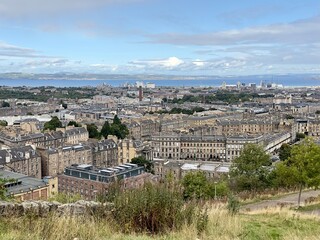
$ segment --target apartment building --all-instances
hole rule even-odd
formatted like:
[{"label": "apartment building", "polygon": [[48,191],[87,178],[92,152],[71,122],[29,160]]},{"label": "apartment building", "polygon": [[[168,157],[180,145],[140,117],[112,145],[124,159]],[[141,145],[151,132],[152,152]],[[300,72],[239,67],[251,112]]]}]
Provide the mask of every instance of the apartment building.
[{"label": "apartment building", "polygon": [[279,148],[280,148],[283,143],[287,143],[293,140],[291,131],[289,132],[250,135],[246,134],[240,135],[226,136],[214,135],[210,136],[202,135],[182,135],[176,134],[152,136],[151,143],[153,154],[153,159],[181,160],[208,161],[224,161],[228,162],[239,156],[244,145],[249,143],[260,144],[264,147],[266,151],[270,153]]},{"label": "apartment building", "polygon": [[13,171],[19,173],[37,178],[41,178],[41,159],[40,155],[36,152],[34,148],[30,146],[21,146],[23,147],[12,148],[8,149],[0,150],[0,165],[4,166],[5,169]]},{"label": "apartment building", "polygon": [[304,133],[310,136],[320,136],[320,119],[316,118],[317,119],[310,119],[307,118],[303,119],[297,119],[295,122],[296,128],[298,133]]},{"label": "apartment building", "polygon": [[97,167],[109,167],[118,165],[118,146],[114,140],[112,139],[107,139],[97,142],[93,142],[87,143],[85,144],[91,148],[92,160],[92,164]]},{"label": "apartment building", "polygon": [[207,136],[185,135],[170,135],[163,135],[153,136],[151,141],[153,150],[153,158],[176,159],[195,159],[212,160],[224,160],[225,152],[225,144],[226,138],[222,136]]},{"label": "apartment building", "polygon": [[114,140],[110,139],[94,142],[88,142],[81,144],[70,145],[56,148],[37,148],[37,150],[41,156],[42,166],[42,176],[55,176],[63,172],[66,167],[75,164],[91,164],[98,167],[107,167],[116,166],[118,163],[118,147]]},{"label": "apartment building", "polygon": [[273,132],[279,130],[279,121],[265,120],[219,120],[217,121],[216,130],[216,134],[220,135],[224,135],[247,134],[260,134]]},{"label": "apartment building", "polygon": [[213,178],[218,178],[224,174],[228,174],[231,164],[229,163],[217,162],[197,161],[175,160],[159,160],[154,160],[154,167],[155,175],[159,176],[163,179],[170,175],[176,180],[180,180],[189,172],[200,171],[204,172],[208,179]]},{"label": "apartment building", "polygon": [[158,179],[155,176],[144,172],[144,168],[139,166],[135,164],[126,163],[112,168],[95,168],[94,166],[85,164],[79,165],[73,165],[66,168],[63,174],[58,176],[59,187],[58,185],[59,192],[70,194],[80,194],[83,199],[90,200],[96,200],[99,195],[103,195],[108,194],[108,189],[111,183],[115,182],[117,180],[123,188],[135,188],[143,185],[147,181],[155,181]]},{"label": "apartment building", "polygon": [[76,144],[83,141],[88,141],[89,137],[88,131],[82,127],[77,128],[73,128],[61,129],[56,131],[43,133],[20,134],[17,132],[11,132],[9,133],[4,130],[0,132],[0,143],[8,147],[14,147],[28,145],[28,144],[46,148],[51,147],[58,147],[62,146],[66,144]]},{"label": "apartment building", "polygon": [[55,148],[36,148],[41,157],[42,167],[42,176],[56,176],[64,171],[65,167],[69,166],[72,164],[92,164],[92,157],[91,148],[87,146],[79,145],[70,145],[72,146],[67,146]]}]

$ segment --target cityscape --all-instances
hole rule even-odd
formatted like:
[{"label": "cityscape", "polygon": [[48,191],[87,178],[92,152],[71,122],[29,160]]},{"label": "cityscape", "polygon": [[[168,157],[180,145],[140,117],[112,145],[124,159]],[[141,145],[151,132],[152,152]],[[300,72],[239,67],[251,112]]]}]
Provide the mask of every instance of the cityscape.
[{"label": "cityscape", "polygon": [[204,0],[197,4],[192,1],[122,1],[94,0],[42,2],[31,0],[29,4],[14,0],[4,0],[0,8],[0,239],[204,239],[317,239],[320,233],[320,125],[319,10],[317,2],[285,1],[278,3],[261,0],[256,3],[231,1],[231,5]]}]

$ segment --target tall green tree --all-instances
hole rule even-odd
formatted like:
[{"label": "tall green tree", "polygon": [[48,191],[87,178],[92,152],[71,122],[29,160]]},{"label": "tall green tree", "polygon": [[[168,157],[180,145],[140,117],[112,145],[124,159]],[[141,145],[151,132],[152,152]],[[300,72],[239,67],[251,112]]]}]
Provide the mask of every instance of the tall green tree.
[{"label": "tall green tree", "polygon": [[[124,139],[129,133],[129,131],[126,125],[122,123],[121,122],[121,121],[116,114],[113,120],[113,122],[110,127],[111,128],[110,131],[112,133],[109,133],[116,136],[120,139]],[[105,127],[106,131],[107,129],[107,124]]]},{"label": "tall green tree", "polygon": [[99,139],[100,135],[99,130],[98,132],[98,127],[94,124],[87,124],[87,129],[89,134],[89,138],[94,138]]},{"label": "tall green tree", "polygon": [[239,157],[235,158],[231,166],[230,171],[230,188],[237,192],[247,190],[249,191],[258,192],[270,186],[271,185],[270,176],[271,171],[270,168],[272,162],[269,155],[265,152],[262,146],[255,144],[248,144],[244,146]]},{"label": "tall green tree", "polygon": [[184,197],[187,199],[193,199],[191,198],[199,199],[203,199],[208,197],[209,189],[209,185],[206,177],[203,171],[196,171],[194,172],[189,172],[183,177],[182,182]]},{"label": "tall green tree", "polygon": [[137,156],[139,157],[135,157],[131,159],[131,163],[136,164],[139,166],[144,166],[146,171],[146,172],[153,173],[153,163],[151,161],[147,160],[146,159],[144,156]]},{"label": "tall green tree", "polygon": [[282,144],[279,150],[279,157],[281,161],[284,161],[288,159],[291,155],[291,148],[292,148],[289,144],[285,143],[283,144]]},{"label": "tall green tree", "polygon": [[59,117],[54,116],[53,118],[52,116],[52,119],[44,124],[44,130],[54,130],[55,132],[56,128],[60,128],[62,127],[62,123],[61,122],[58,118]]},{"label": "tall green tree", "polygon": [[117,115],[115,115],[113,120],[113,124],[118,125],[122,124],[121,123],[121,121]]},{"label": "tall green tree", "polygon": [[105,122],[101,130],[101,136],[105,137],[106,139],[108,136],[109,135],[113,135],[112,129],[108,121],[105,121]]},{"label": "tall green tree", "polygon": [[301,197],[302,189],[305,187],[320,187],[320,146],[314,143],[314,141],[310,138],[306,138],[300,144],[292,146],[291,155],[287,160],[276,165],[275,173],[278,186],[284,186],[299,187],[298,206],[300,206]]},{"label": "tall green tree", "polygon": [[214,179],[208,179],[206,176],[205,172],[201,171],[190,171],[183,177],[182,182],[184,197],[186,199],[213,199],[225,196],[227,196],[229,192],[229,189],[227,185],[226,181],[224,181],[222,177],[219,181],[215,181]]},{"label": "tall green tree", "polygon": [[68,126],[81,127],[81,124],[76,122],[77,121],[68,121],[70,122],[66,125]]}]

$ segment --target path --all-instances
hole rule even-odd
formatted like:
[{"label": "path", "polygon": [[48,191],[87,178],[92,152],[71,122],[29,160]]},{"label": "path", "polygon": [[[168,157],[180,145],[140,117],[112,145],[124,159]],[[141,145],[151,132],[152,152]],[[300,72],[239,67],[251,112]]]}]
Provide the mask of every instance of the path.
[{"label": "path", "polygon": [[[249,204],[242,206],[242,210],[247,211],[257,210],[260,209],[273,207],[281,205],[286,205],[297,206],[298,197],[298,193],[295,193],[281,197],[277,199],[269,200],[265,200],[260,202],[254,203]],[[312,191],[308,191],[302,192],[301,199],[301,205],[303,206],[306,199],[310,197],[316,197],[320,194],[320,190],[310,190]]]}]

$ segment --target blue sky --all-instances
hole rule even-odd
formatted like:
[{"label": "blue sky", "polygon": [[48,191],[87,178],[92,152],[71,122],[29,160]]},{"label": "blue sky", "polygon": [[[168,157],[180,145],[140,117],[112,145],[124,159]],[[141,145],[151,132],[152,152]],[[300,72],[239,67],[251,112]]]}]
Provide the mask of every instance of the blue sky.
[{"label": "blue sky", "polygon": [[221,1],[209,0],[66,0],[0,0],[0,72],[51,73],[61,72],[119,74],[163,74],[186,75],[242,75],[263,74],[320,73],[320,0],[308,0],[304,1],[288,0],[277,1],[273,0],[227,0]]}]

